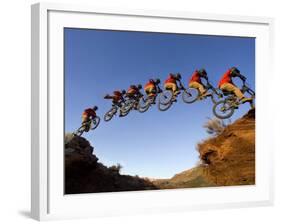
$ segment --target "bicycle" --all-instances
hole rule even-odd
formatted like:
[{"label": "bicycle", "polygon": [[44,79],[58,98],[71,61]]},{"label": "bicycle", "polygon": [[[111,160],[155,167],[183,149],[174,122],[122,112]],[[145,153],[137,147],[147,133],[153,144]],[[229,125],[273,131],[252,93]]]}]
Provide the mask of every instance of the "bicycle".
[{"label": "bicycle", "polygon": [[143,94],[139,91],[142,89],[142,85],[139,84],[137,87],[138,91],[134,94],[133,95],[125,94],[124,102],[122,106],[121,108],[120,106],[120,110],[122,114],[122,116],[127,116],[129,112],[133,109],[137,110],[138,109],[138,105],[140,100],[143,96]]},{"label": "bicycle", "polygon": [[177,96],[183,91],[184,93],[185,91],[187,95],[188,93],[186,89],[183,85],[180,79],[177,80],[179,84],[178,87],[177,92],[175,95],[172,89],[167,89],[165,90],[159,95],[158,108],[161,111],[165,111],[169,109],[172,105],[173,103],[177,101]]},{"label": "bicycle", "polygon": [[125,101],[123,105],[120,109],[122,112],[122,114],[123,116],[127,116],[129,112],[133,109],[138,110],[139,108],[139,103],[142,98],[143,100],[143,94],[139,92],[137,95],[132,98],[133,97],[129,97],[125,98]]},{"label": "bicycle", "polygon": [[126,93],[126,91],[124,90],[121,91],[122,94],[121,99],[117,102],[113,102],[111,109],[105,113],[104,117],[104,121],[108,122],[109,121],[113,118],[113,116],[117,114],[119,108],[120,110],[120,116],[123,116],[121,108],[122,108],[125,102],[124,96]]},{"label": "bicycle", "polygon": [[81,127],[76,130],[78,131],[75,131],[74,135],[81,137],[84,132],[89,132],[87,131],[93,130],[97,128],[100,122],[100,117],[98,116],[94,117],[96,118],[91,119],[88,121],[83,123]]},{"label": "bicycle", "polygon": [[107,122],[111,120],[112,119],[114,115],[116,115],[117,112],[119,107],[115,104],[113,104],[111,109],[107,112],[106,112],[104,116],[104,120]]},{"label": "bicycle", "polygon": [[184,102],[190,104],[200,100],[201,100],[208,98],[209,96],[214,104],[218,102],[219,99],[223,97],[223,93],[221,92],[219,88],[215,88],[210,82],[207,82],[207,84],[205,87],[207,94],[204,94],[204,96],[201,95],[198,89],[194,88],[187,88],[182,94],[182,98]]},{"label": "bicycle", "polygon": [[255,94],[254,90],[252,90],[243,80],[243,84],[241,90],[242,93],[248,93],[250,96],[251,101],[241,102],[235,94],[234,96],[234,93],[223,91],[224,96],[226,96],[226,98],[214,104],[213,108],[213,112],[216,117],[220,119],[226,119],[231,117],[236,109],[238,109],[240,105],[245,103],[248,102],[250,103],[251,108],[252,108],[256,107],[254,105]]},{"label": "bicycle", "polygon": [[150,107],[151,106],[154,104],[155,104],[157,96],[162,92],[162,90],[159,86],[160,81],[158,78],[155,83],[156,85],[156,90],[153,96],[147,96],[146,98],[142,97],[139,101],[138,106],[138,111],[142,113],[146,112]]}]

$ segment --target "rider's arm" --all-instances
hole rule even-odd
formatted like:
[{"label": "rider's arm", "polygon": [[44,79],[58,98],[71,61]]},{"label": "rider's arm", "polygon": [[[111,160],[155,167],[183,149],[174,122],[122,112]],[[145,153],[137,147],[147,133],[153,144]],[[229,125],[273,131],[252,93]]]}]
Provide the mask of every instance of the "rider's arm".
[{"label": "rider's arm", "polygon": [[103,98],[106,99],[113,99],[113,96],[107,95]]},{"label": "rider's arm", "polygon": [[246,77],[239,73],[239,74],[236,75],[236,77],[239,77],[243,82],[244,84],[246,80]]},{"label": "rider's arm", "polygon": [[240,72],[233,71],[232,73],[232,77],[238,77],[243,81],[247,80],[246,79],[245,75],[244,77]]},{"label": "rider's arm", "polygon": [[91,119],[94,119],[96,115],[97,114],[93,111],[91,111],[89,115],[90,120]]},{"label": "rider's arm", "polygon": [[208,80],[208,76],[202,76],[202,78],[203,78],[208,82],[206,83],[210,82]]},{"label": "rider's arm", "polygon": [[239,74],[239,78],[244,82],[246,81],[246,77],[241,74]]},{"label": "rider's arm", "polygon": [[206,85],[204,86],[208,86],[209,84],[208,76],[202,76],[200,77],[206,80]]}]

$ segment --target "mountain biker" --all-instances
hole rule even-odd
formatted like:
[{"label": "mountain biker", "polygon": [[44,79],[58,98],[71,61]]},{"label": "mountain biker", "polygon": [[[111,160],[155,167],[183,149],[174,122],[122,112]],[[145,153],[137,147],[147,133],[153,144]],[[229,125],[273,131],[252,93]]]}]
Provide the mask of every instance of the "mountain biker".
[{"label": "mountain biker", "polygon": [[124,92],[122,92],[118,90],[117,90],[113,92],[113,95],[108,95],[110,94],[105,95],[104,99],[112,99],[112,103],[115,105],[120,106],[120,105],[124,100],[123,98]]},{"label": "mountain biker", "polygon": [[129,99],[133,99],[135,102],[134,107],[136,108],[139,101],[139,97],[142,95],[140,91],[141,88],[142,90],[142,85],[139,84],[138,86],[134,85],[130,85],[130,86],[127,91],[126,94],[126,95]]},{"label": "mountain biker", "polygon": [[248,98],[244,96],[244,95],[238,87],[233,83],[232,78],[239,77],[244,83],[246,79],[246,77],[241,74],[239,70],[235,67],[231,67],[233,68],[228,69],[223,75],[220,80],[218,86],[222,91],[233,93],[237,96],[240,102],[242,102],[242,103],[251,101],[251,98]]},{"label": "mountain biker", "polygon": [[[113,95],[108,95],[110,94],[105,95],[104,99],[112,99],[112,106],[122,107],[122,104],[124,101],[123,95],[127,92],[125,90],[121,91],[117,90],[113,92]],[[121,112],[121,110],[119,116],[121,117],[123,116]]]},{"label": "mountain biker", "polygon": [[206,70],[203,67],[202,69],[196,70],[194,72],[191,77],[189,81],[189,87],[192,88],[198,89],[200,96],[202,97],[210,95],[207,91],[207,90],[203,83],[202,82],[202,78],[206,80],[207,84],[208,82],[208,78]]},{"label": "mountain biker", "polygon": [[146,93],[149,98],[153,99],[153,102],[151,103],[155,103],[155,100],[157,92],[157,84],[161,83],[160,82],[160,80],[159,79],[155,80],[153,79],[151,79],[145,84],[144,89]]},{"label": "mountain biker", "polygon": [[90,129],[90,124],[92,123],[88,122],[92,120],[96,117],[96,112],[98,109],[97,105],[92,108],[88,108],[83,111],[82,116],[82,124],[85,128],[85,132],[88,132]]},{"label": "mountain biker", "polygon": [[174,96],[175,96],[179,93],[179,89],[177,83],[177,81],[180,81],[181,77],[181,76],[182,75],[178,74],[169,73],[168,78],[165,80],[164,87],[166,90],[172,90]]},{"label": "mountain biker", "polygon": [[128,98],[133,98],[139,95],[137,94],[140,94],[140,90],[142,87],[143,86],[139,84],[138,86],[134,85],[130,85],[130,86],[127,91],[126,94],[126,96],[130,97]]}]

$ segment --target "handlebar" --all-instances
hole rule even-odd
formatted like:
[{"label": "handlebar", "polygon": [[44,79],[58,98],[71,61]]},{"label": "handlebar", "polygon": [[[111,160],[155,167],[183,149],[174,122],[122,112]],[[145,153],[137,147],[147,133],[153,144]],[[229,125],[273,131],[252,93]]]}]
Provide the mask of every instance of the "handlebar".
[{"label": "handlebar", "polygon": [[186,89],[182,83],[181,80],[178,80],[179,84],[179,87],[181,90],[185,90]]},{"label": "handlebar", "polygon": [[250,88],[246,83],[246,80],[244,83],[243,81],[242,92],[247,92],[251,95],[255,95],[255,91]]},{"label": "handlebar", "polygon": [[161,93],[162,91],[162,90],[159,85],[160,84],[156,84],[156,88],[158,93]]}]

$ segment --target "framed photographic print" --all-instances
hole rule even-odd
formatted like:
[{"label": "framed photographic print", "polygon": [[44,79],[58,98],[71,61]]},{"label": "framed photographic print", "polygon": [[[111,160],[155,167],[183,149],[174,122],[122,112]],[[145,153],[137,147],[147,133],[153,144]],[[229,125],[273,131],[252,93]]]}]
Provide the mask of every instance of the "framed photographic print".
[{"label": "framed photographic print", "polygon": [[217,208],[271,205],[273,200],[272,150],[269,131],[268,101],[270,81],[267,76],[271,71],[272,32],[273,20],[269,18],[178,12],[111,9],[102,9],[94,7],[40,3],[32,5],[32,204],[32,217],[39,220],[66,218],[93,217]]}]

